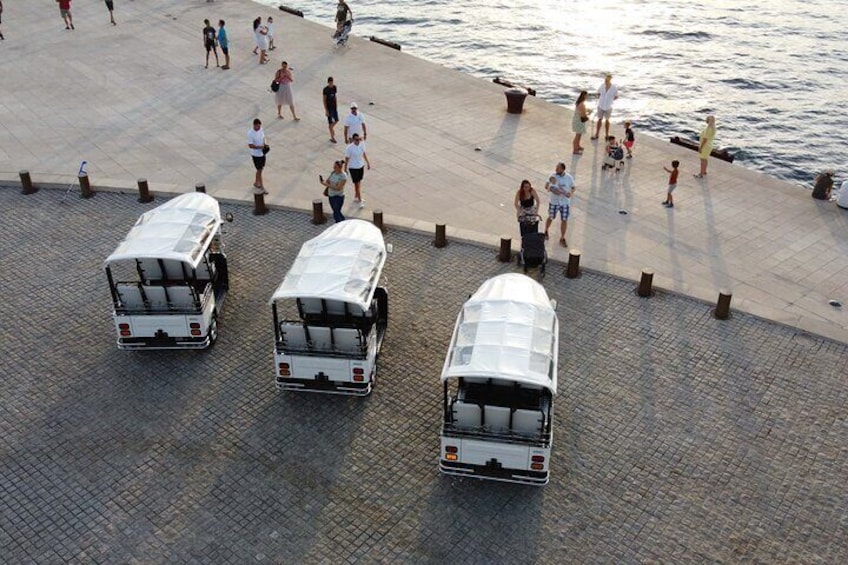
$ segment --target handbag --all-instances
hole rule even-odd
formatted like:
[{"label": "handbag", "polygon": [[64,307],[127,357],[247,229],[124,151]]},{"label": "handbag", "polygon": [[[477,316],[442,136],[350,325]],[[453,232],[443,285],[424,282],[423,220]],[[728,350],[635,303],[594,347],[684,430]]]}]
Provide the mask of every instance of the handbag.
[{"label": "handbag", "polygon": [[267,155],[267,154],[270,150],[270,146],[266,144],[265,144],[262,149],[263,155]]},{"label": "handbag", "polygon": [[280,84],[278,81],[274,80],[273,80],[270,86],[271,90],[274,92],[278,92],[279,90]]},{"label": "handbag", "polygon": [[329,195],[329,187],[325,187],[323,191],[323,195],[326,197],[330,196]]}]

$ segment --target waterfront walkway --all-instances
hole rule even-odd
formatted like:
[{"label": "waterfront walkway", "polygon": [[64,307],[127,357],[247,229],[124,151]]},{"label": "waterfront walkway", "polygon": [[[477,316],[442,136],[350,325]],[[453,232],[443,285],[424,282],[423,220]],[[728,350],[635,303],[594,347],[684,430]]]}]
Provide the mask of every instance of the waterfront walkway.
[{"label": "waterfront walkway", "polygon": [[[344,146],[329,144],[320,93],[328,75],[336,77],[342,116],[350,101],[357,101],[368,119],[368,153],[374,166],[364,181],[365,210],[354,209],[348,197],[347,216],[371,218],[372,209],[384,209],[388,223],[430,231],[434,222],[447,223],[449,235],[496,245],[500,234],[518,234],[511,202],[521,179],[529,178],[539,190],[557,161],[565,160],[578,185],[568,237],[571,247],[582,250],[582,265],[636,280],[642,267],[654,269],[656,285],[712,301],[722,288],[733,291],[733,307],[848,342],[848,311],[827,305],[829,299],[848,301],[848,214],[829,203],[813,201],[805,190],[738,166],[712,160],[706,182],[692,179],[698,163],[696,153],[638,133],[635,156],[620,174],[600,172],[601,151],[587,139],[585,156],[571,159],[571,112],[530,97],[521,116],[506,114],[503,88],[358,38],[347,49],[333,50],[327,27],[243,0],[219,2],[119,2],[116,27],[110,26],[103,3],[74,4],[75,31],[65,31],[55,6],[24,2],[5,7],[4,41],[0,46],[0,183],[16,181],[19,169],[30,169],[36,183],[68,185],[82,159],[88,160],[93,186],[135,190],[136,178],[146,177],[155,193],[190,191],[198,181],[221,199],[251,200],[252,167],[246,149],[246,133],[254,116],[263,119],[271,150],[266,176],[269,204],[305,208],[322,193],[316,175],[327,173]],[[233,70],[203,69],[202,19],[227,19]],[[283,58],[295,69],[294,92],[301,121],[277,120],[269,83]],[[278,47],[269,65],[259,66],[252,50],[251,20],[258,15],[275,15]],[[674,158],[683,162],[673,211],[662,207],[667,176],[663,169]],[[563,260],[568,253],[551,240],[550,256]],[[544,91],[544,76],[535,86]]]}]

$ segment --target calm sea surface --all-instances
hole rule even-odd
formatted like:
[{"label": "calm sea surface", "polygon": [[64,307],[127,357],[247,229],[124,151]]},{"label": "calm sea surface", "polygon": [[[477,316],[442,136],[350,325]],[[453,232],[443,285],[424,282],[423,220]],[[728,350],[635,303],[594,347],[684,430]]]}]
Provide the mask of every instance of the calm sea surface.
[{"label": "calm sea surface", "polygon": [[[539,98],[570,107],[581,89],[596,91],[604,72],[611,72],[620,91],[613,115],[617,122],[630,117],[636,130],[667,138],[674,135],[696,138],[706,114],[715,113],[718,124],[717,145],[735,153],[737,164],[808,186],[817,171],[834,167],[838,180],[848,176],[848,3],[844,0],[703,0],[699,1],[645,0],[354,0],[349,3],[355,16],[354,35],[378,37],[400,43],[404,52],[486,79],[500,76],[537,88]],[[306,18],[333,26],[335,0],[290,0],[285,4],[303,11]],[[259,0],[263,4],[277,6],[280,2]]]}]

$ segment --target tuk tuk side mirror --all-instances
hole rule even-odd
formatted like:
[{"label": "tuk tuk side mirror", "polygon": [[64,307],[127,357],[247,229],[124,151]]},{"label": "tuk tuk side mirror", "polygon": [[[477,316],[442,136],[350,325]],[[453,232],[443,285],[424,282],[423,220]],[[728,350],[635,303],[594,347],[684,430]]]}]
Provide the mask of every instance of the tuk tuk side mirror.
[{"label": "tuk tuk side mirror", "polygon": [[553,309],[555,312],[557,309],[558,304],[556,300],[557,299],[551,299],[550,302]]},{"label": "tuk tuk side mirror", "polygon": [[232,223],[234,219],[234,217],[232,213],[231,212],[227,212],[224,218],[227,223]]},{"label": "tuk tuk side mirror", "polygon": [[385,245],[387,253],[392,253],[393,251],[393,246],[390,242]]}]

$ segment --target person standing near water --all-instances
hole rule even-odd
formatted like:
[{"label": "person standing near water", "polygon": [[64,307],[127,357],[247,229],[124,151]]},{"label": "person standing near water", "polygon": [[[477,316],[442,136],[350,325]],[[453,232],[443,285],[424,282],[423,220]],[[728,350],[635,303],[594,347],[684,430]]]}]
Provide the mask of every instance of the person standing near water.
[{"label": "person standing near water", "polygon": [[610,119],[613,103],[618,98],[617,89],[612,83],[612,75],[608,73],[605,76],[604,82],[599,88],[598,92],[599,96],[597,112],[597,123],[595,135],[590,139],[594,140],[598,139],[601,126],[601,121],[604,120],[605,124],[605,139],[609,137]]},{"label": "person standing near water", "polygon": [[707,164],[713,148],[714,140],[716,133],[715,116],[709,115],[706,119],[706,127],[700,132],[699,141],[700,172],[694,175],[695,178],[704,178],[707,173]]},{"label": "person standing near water", "polygon": [[581,138],[586,131],[586,124],[589,120],[589,112],[586,107],[585,102],[588,96],[588,91],[582,90],[576,100],[572,123],[572,129],[574,133],[573,146],[572,154],[579,155],[583,153],[584,149],[580,144]]}]

